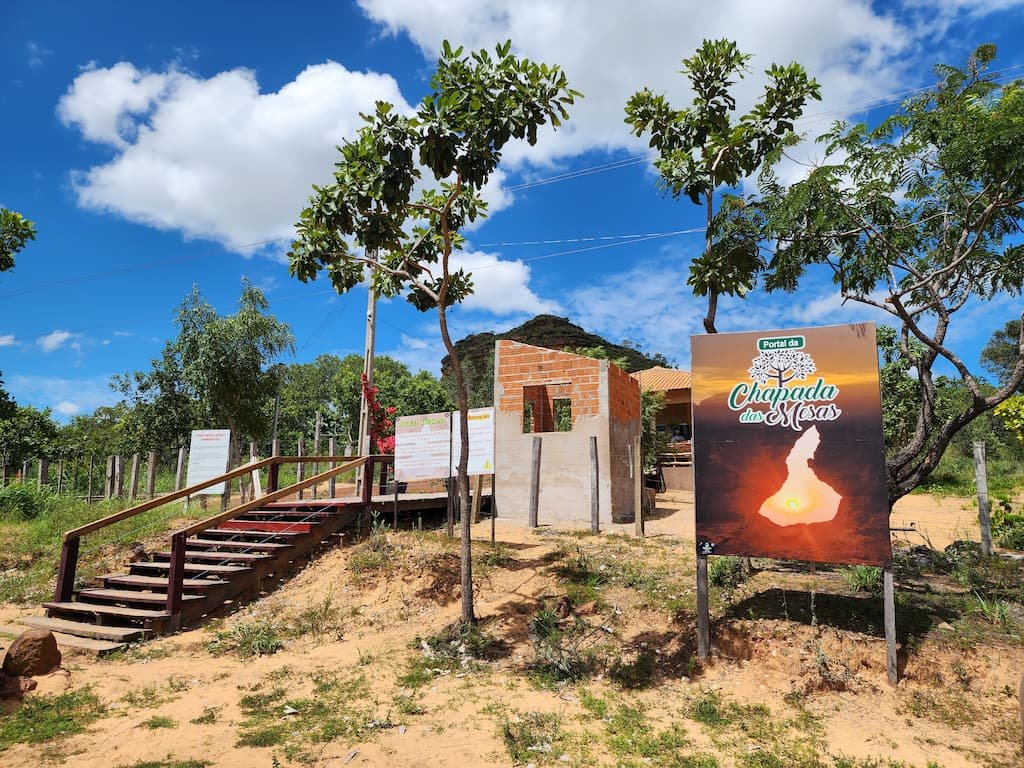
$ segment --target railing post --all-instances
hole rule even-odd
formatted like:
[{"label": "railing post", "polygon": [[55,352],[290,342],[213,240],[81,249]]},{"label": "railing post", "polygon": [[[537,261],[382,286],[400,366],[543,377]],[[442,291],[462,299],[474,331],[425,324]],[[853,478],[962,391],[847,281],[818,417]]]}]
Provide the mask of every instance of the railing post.
[{"label": "railing post", "polygon": [[362,504],[369,505],[372,499],[373,479],[374,460],[372,456],[368,456],[362,468],[361,498],[360,499]]},{"label": "railing post", "polygon": [[80,542],[79,536],[64,540],[61,555],[54,598],[56,602],[67,602],[72,599]]},{"label": "railing post", "polygon": [[166,611],[171,615],[170,622],[170,628],[173,632],[180,628],[181,622],[180,614],[181,612],[186,544],[186,537],[184,533],[175,533],[171,539],[171,552],[168,579],[168,587],[166,605]]},{"label": "railing post", "polygon": [[[268,468],[267,492],[272,493],[278,490],[279,482],[279,478],[280,462],[274,462]],[[271,454],[271,458],[280,456],[280,442],[277,438],[272,441]]]},{"label": "railing post", "polygon": [[[332,475],[328,482],[328,496],[333,499],[336,495],[336,475]],[[333,457],[336,453],[337,447],[336,445],[336,437],[330,437],[328,443],[328,453]],[[334,462],[330,462],[329,467],[333,469],[337,464]]]}]

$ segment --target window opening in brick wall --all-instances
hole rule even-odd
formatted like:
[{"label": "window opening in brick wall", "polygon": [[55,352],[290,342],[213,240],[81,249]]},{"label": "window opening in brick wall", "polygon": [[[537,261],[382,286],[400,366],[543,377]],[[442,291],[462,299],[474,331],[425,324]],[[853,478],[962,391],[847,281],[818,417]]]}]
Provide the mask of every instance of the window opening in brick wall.
[{"label": "window opening in brick wall", "polygon": [[554,431],[559,432],[572,432],[572,416],[571,399],[567,398],[557,398],[552,401],[552,409],[554,417]]},{"label": "window opening in brick wall", "polygon": [[532,402],[524,400],[523,413],[523,420],[522,429],[523,433],[532,433],[534,430],[533,406]]}]

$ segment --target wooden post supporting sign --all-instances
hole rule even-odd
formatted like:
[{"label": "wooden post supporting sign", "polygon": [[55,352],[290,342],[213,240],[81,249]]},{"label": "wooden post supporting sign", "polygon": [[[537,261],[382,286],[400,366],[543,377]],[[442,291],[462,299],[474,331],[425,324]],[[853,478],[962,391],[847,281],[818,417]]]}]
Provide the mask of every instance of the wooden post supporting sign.
[{"label": "wooden post supporting sign", "polygon": [[708,581],[708,558],[707,554],[697,553],[697,593],[696,597],[697,641],[697,655],[699,663],[705,663],[710,655],[710,627]]},{"label": "wooden post supporting sign", "polygon": [[994,552],[991,533],[990,514],[990,505],[987,482],[986,453],[986,444],[980,440],[973,443],[974,455],[974,462],[978,501],[979,523],[980,524],[982,553],[986,556],[991,556]]},{"label": "wooden post supporting sign", "polygon": [[893,571],[891,566],[883,569],[883,588],[884,596],[883,600],[884,622],[887,650],[887,675],[890,685],[896,686],[899,680],[898,671],[897,646]]},{"label": "wooden post supporting sign", "polygon": [[180,446],[178,453],[175,477],[175,491],[182,490],[184,481],[186,465],[185,463],[186,453],[186,446]]}]

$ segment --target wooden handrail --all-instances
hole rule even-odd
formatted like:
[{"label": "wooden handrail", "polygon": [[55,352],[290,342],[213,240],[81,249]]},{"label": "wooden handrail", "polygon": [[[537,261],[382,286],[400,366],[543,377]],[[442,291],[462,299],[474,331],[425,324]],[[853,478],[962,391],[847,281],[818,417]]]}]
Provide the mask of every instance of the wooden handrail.
[{"label": "wooden handrail", "polygon": [[211,479],[153,499],[68,531],[64,535],[64,541],[79,537],[173,501],[193,495],[199,491],[225,481],[230,480],[281,462],[285,457],[274,456],[252,463],[239,466],[235,469]]},{"label": "wooden handrail", "polygon": [[269,493],[258,498],[181,529],[172,535],[180,535],[189,536],[207,529],[232,518],[258,508],[265,504],[285,498],[313,485],[324,481],[336,474],[362,466],[369,460],[377,457],[359,457],[337,467],[331,468],[309,478],[276,491]]}]

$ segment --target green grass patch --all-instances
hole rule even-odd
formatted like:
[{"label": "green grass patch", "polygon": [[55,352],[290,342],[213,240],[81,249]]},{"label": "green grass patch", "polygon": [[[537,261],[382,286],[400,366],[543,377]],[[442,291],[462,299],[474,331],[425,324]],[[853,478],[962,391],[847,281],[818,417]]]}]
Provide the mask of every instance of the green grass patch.
[{"label": "green grass patch", "polygon": [[218,631],[208,645],[209,652],[215,655],[232,653],[242,658],[271,655],[282,649],[284,645],[282,636],[285,630],[276,623],[267,619],[252,619],[240,622],[227,629]]},{"label": "green grass patch", "polygon": [[125,764],[117,767],[120,768],[207,768],[213,765],[211,761],[191,759],[181,760],[170,760],[158,761],[147,760],[137,762],[130,765]]},{"label": "green grass patch", "polygon": [[177,725],[176,721],[167,716],[154,716],[149,719],[140,723],[139,727],[151,730],[175,728]]},{"label": "green grass patch", "polygon": [[499,733],[512,761],[517,764],[549,764],[558,761],[564,751],[567,738],[561,727],[561,719],[557,714],[534,712],[514,712],[511,716],[504,718],[499,724]]},{"label": "green grass patch", "polygon": [[437,676],[462,671],[480,671],[485,667],[478,662],[495,659],[507,651],[506,644],[482,630],[478,625],[466,625],[456,622],[435,635],[415,638],[412,646],[420,652],[410,658],[406,670],[398,679],[398,684],[406,688],[416,689],[428,684]]},{"label": "green grass patch", "polygon": [[88,687],[69,692],[54,696],[32,696],[24,700],[18,708],[11,713],[0,718],[0,751],[16,743],[40,743],[57,737],[80,733],[91,723],[103,715],[104,707]]},{"label": "green grass patch", "polygon": [[219,718],[220,708],[214,707],[208,707],[204,709],[203,714],[191,719],[189,722],[194,725],[204,725],[215,724]]}]

